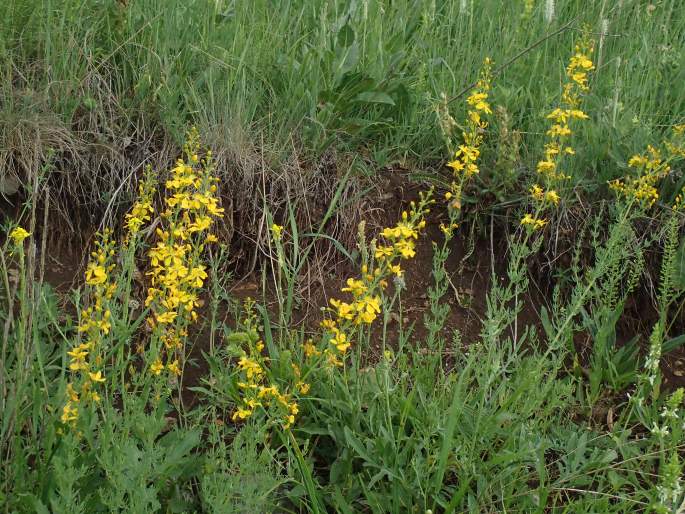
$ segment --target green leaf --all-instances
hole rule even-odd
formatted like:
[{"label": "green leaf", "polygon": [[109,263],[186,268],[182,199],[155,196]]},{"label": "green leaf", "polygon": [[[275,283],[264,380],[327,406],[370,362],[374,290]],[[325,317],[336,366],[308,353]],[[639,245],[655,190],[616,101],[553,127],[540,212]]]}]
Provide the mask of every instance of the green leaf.
[{"label": "green leaf", "polygon": [[352,472],[352,461],[348,453],[345,449],[340,456],[335,460],[331,466],[329,476],[330,482],[334,484],[343,483],[346,477],[348,477]]},{"label": "green leaf", "polygon": [[362,444],[359,440],[352,432],[348,427],[344,427],[345,438],[347,442],[354,450],[358,456],[362,458],[369,463],[375,463],[375,461],[369,454],[366,448]]},{"label": "green leaf", "polygon": [[366,91],[360,93],[355,97],[354,101],[356,102],[378,104],[384,104],[394,106],[395,104],[394,100],[386,93],[378,91]]},{"label": "green leaf", "polygon": [[674,286],[679,289],[685,289],[685,236],[681,241],[680,245],[676,253],[675,257],[674,282]]},{"label": "green leaf", "polygon": [[337,40],[338,44],[342,46],[347,47],[351,46],[355,39],[355,33],[354,31],[347,22],[338,32]]},{"label": "green leaf", "polygon": [[662,346],[662,353],[665,354],[670,352],[684,345],[685,343],[685,334],[681,334],[664,342]]}]

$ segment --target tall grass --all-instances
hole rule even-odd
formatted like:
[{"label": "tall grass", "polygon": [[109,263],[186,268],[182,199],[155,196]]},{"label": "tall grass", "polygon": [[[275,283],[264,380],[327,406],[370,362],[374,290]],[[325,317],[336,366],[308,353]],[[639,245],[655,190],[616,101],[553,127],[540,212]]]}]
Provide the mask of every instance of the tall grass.
[{"label": "tall grass", "polygon": [[[262,141],[274,163],[286,162],[295,147],[314,157],[329,148],[341,152],[362,150],[375,165],[438,164],[442,150],[433,112],[442,92],[450,96],[476,79],[480,63],[487,54],[499,65],[572,19],[570,28],[547,40],[501,70],[494,92],[494,103],[504,105],[514,126],[522,134],[520,168],[530,168],[540,147],[544,113],[552,103],[564,71],[560,66],[582,30],[589,30],[599,42],[599,68],[593,80],[591,101],[594,123],[582,136],[582,150],[570,171],[576,182],[591,190],[616,175],[615,166],[647,139],[655,139],[660,130],[678,121],[684,104],[683,73],[685,21],[677,0],[668,0],[651,6],[638,1],[559,1],[552,21],[545,20],[545,2],[483,1],[465,3],[418,0],[387,3],[374,1],[232,2],[222,0],[42,1],[11,0],[0,7],[3,114],[8,149],[17,145],[10,137],[12,123],[40,115],[80,135],[82,143],[121,146],[126,153],[155,126],[179,143],[189,122],[196,124],[212,145],[245,148]],[[497,177],[482,176],[485,185],[498,185]]]}]

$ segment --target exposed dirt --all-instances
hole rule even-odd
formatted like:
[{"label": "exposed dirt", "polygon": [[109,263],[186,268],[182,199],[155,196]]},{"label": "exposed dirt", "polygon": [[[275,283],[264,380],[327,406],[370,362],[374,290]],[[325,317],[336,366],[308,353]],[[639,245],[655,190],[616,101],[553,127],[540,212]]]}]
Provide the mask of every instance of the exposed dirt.
[{"label": "exposed dirt", "polygon": [[[445,358],[449,366],[451,352],[460,350],[449,344],[456,330],[460,333],[462,345],[466,346],[479,339],[486,308],[486,295],[490,288],[493,274],[500,280],[504,280],[508,258],[506,236],[497,226],[472,229],[467,221],[461,228],[446,264],[450,279],[450,286],[442,301],[449,306],[449,313],[441,334],[448,343]],[[403,327],[399,327],[399,318],[392,318],[388,327],[387,340],[392,347],[401,333],[413,329],[413,341],[422,342],[426,333],[423,320],[429,308],[428,290],[432,283],[433,253],[432,242],[443,239],[439,225],[444,214],[437,209],[429,217],[425,235],[418,241],[416,258],[404,263],[406,288],[401,294]],[[337,296],[347,277],[358,273],[350,263],[342,258],[327,269],[317,268],[300,292],[301,302],[296,306],[294,322],[314,332],[321,318],[321,308],[328,304],[329,298]],[[368,203],[378,207],[369,211],[373,215],[367,222],[367,234],[375,234],[381,227],[393,225],[411,200],[417,199],[419,187],[400,174],[392,173],[377,191],[377,199],[367,198]],[[73,286],[80,284],[84,265],[82,249],[71,247],[63,243],[58,234],[51,234],[45,257],[45,280],[53,286],[68,305],[66,295]],[[204,304],[188,360],[193,363],[185,368],[184,381],[185,387],[197,385],[206,372],[206,365],[201,353],[209,349],[211,336],[209,328],[207,299]],[[523,301],[523,307],[517,326],[534,325],[540,334],[540,308],[547,305],[552,283],[538,272],[533,274],[537,280]],[[237,301],[251,296],[264,303],[268,310],[275,313],[279,307],[276,295],[268,286],[265,294],[261,293],[262,275],[258,269],[232,282],[229,293]],[[665,385],[669,388],[685,385],[685,349],[679,349],[662,359]],[[655,315],[651,306],[633,303],[627,310],[633,326],[623,327],[621,338],[626,341],[633,335],[636,321],[643,327],[649,326]],[[220,320],[231,326],[235,315],[227,305],[220,305]],[[578,351],[587,355],[591,339],[580,335],[576,340]],[[380,355],[380,343],[372,343],[372,354],[367,357],[372,361]],[[186,407],[194,403],[194,395],[186,390],[183,400]],[[649,333],[642,333],[641,344],[645,348]]]}]

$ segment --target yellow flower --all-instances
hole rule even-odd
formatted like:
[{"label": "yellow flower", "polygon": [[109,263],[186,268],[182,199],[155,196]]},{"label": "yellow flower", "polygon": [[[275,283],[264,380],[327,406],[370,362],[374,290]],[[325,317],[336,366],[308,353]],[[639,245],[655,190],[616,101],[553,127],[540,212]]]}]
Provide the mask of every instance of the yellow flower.
[{"label": "yellow flower", "polygon": [[208,276],[205,271],[205,267],[201,265],[194,268],[190,270],[188,274],[187,281],[195,286],[195,287],[200,288],[203,286],[204,281]]},{"label": "yellow flower", "polygon": [[393,255],[393,248],[388,246],[377,246],[375,250],[375,254],[374,255],[377,260],[382,260]]},{"label": "yellow flower", "polygon": [[181,374],[181,371],[178,360],[174,360],[173,362],[167,365],[167,367],[168,371],[178,376],[182,375]]},{"label": "yellow flower", "polygon": [[648,164],[649,160],[646,156],[642,155],[634,155],[629,159],[628,164],[631,167],[637,168],[641,167],[645,167]]},{"label": "yellow flower", "polygon": [[563,125],[555,124],[547,131],[547,135],[553,137],[557,136],[561,137],[565,137],[571,135],[571,131],[568,125]]},{"label": "yellow flower", "polygon": [[335,299],[331,299],[330,302],[333,307],[337,310],[337,314],[338,318],[343,319],[351,320],[354,316],[354,311],[352,305]]},{"label": "yellow flower", "polygon": [[169,324],[174,322],[177,316],[177,312],[175,311],[168,311],[161,314],[158,314],[156,317],[157,322],[161,324]]},{"label": "yellow flower", "polygon": [[553,190],[552,190],[545,192],[545,201],[546,201],[555,205],[558,205],[560,201],[560,198],[557,192]]},{"label": "yellow flower", "polygon": [[164,366],[158,357],[153,363],[150,367],[150,369],[154,375],[158,376],[164,370]]},{"label": "yellow flower", "polygon": [[271,231],[275,240],[280,240],[282,235],[283,230],[283,226],[273,223],[271,226]]},{"label": "yellow flower", "polygon": [[312,342],[310,339],[303,344],[303,350],[306,357],[309,358],[321,355],[321,353]]},{"label": "yellow flower", "polygon": [[79,396],[78,394],[73,387],[72,383],[68,383],[67,386],[67,394],[69,397],[70,401],[75,403],[79,401]]},{"label": "yellow flower", "polygon": [[71,360],[80,361],[86,360],[85,359],[88,354],[88,352],[84,347],[83,349],[83,345],[81,345],[73,350],[67,352],[67,354],[73,359]]},{"label": "yellow flower", "polygon": [[31,235],[30,233],[21,227],[16,227],[10,234],[10,236],[13,240],[16,245],[21,244],[25,239]]},{"label": "yellow flower", "polygon": [[258,398],[263,398],[268,396],[279,397],[280,395],[278,388],[274,386],[270,386],[266,387],[265,386],[261,386],[260,385],[258,395],[257,393]]},{"label": "yellow flower", "polygon": [[526,214],[520,223],[523,226],[529,227],[533,229],[533,230],[537,230],[543,228],[547,224],[547,220],[535,218],[530,214]]},{"label": "yellow flower", "polygon": [[341,353],[345,353],[349,347],[350,343],[347,338],[346,334],[338,330],[335,333],[333,338],[331,342],[337,349]]},{"label": "yellow flower", "polygon": [[97,383],[105,382],[105,378],[102,375],[101,371],[97,371],[96,373],[89,372],[88,375],[93,382],[99,382]]},{"label": "yellow flower", "polygon": [[464,164],[461,160],[457,159],[454,160],[447,163],[447,166],[451,168],[456,172],[462,171],[464,168]]},{"label": "yellow flower", "polygon": [[104,284],[107,279],[107,272],[104,266],[91,262],[88,266],[86,273],[86,283],[89,285],[97,285]]},{"label": "yellow flower", "polygon": [[241,369],[246,372],[247,379],[251,380],[255,377],[259,377],[264,373],[260,365],[255,361],[245,356],[244,356],[239,360],[238,364]]},{"label": "yellow flower", "polygon": [[336,324],[334,320],[330,319],[324,319],[321,323],[322,327],[328,330],[333,330],[336,328]]},{"label": "yellow flower", "polygon": [[544,190],[537,184],[535,184],[530,190],[531,195],[532,195],[535,200],[540,201],[544,200]]},{"label": "yellow flower", "polygon": [[232,420],[235,421],[238,419],[244,420],[248,418],[252,415],[253,411],[251,410],[245,409],[241,407],[236,410],[232,416]]},{"label": "yellow flower", "polygon": [[61,418],[62,423],[66,424],[75,420],[78,419],[78,408],[72,406],[71,402],[67,402],[63,408],[63,412]]},{"label": "yellow flower", "polygon": [[369,324],[372,323],[380,312],[380,298],[377,296],[374,297],[366,296],[356,303],[355,307],[357,311],[357,323],[361,322]]},{"label": "yellow flower", "polygon": [[413,258],[415,255],[414,245],[413,241],[407,240],[401,240],[395,243],[395,247],[403,258],[406,259]]},{"label": "yellow flower", "polygon": [[351,278],[347,279],[347,287],[342,288],[342,292],[350,292],[356,297],[360,296],[365,293],[367,289],[363,281]]}]

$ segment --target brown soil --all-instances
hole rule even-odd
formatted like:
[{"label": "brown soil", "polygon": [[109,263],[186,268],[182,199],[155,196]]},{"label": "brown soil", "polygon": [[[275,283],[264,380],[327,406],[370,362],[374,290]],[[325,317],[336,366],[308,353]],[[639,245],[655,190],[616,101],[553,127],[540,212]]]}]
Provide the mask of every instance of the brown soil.
[{"label": "brown soil", "polygon": [[[455,331],[459,331],[463,345],[468,345],[480,339],[481,322],[486,312],[486,295],[490,287],[493,274],[501,281],[506,276],[507,253],[506,235],[497,228],[487,227],[469,239],[469,224],[465,223],[460,229],[462,237],[457,237],[446,264],[451,284],[443,300],[450,308],[446,323],[440,335],[450,342]],[[416,258],[405,263],[406,288],[401,295],[403,328],[399,327],[397,318],[392,319],[388,328],[387,339],[392,346],[399,333],[413,327],[413,341],[422,341],[426,332],[423,319],[429,308],[428,288],[432,285],[432,241],[441,241],[442,235],[439,228],[441,213],[437,212],[429,217],[425,235],[418,242]],[[320,310],[331,297],[337,296],[346,278],[356,273],[350,263],[341,261],[334,268],[318,273],[318,279],[309,282],[302,290],[302,302],[295,312],[295,323],[304,325],[306,329],[314,331],[320,319]],[[379,188],[376,201],[367,199],[367,203],[378,205],[378,209],[372,210],[376,217],[367,224],[367,233],[374,234],[383,226],[393,225],[411,200],[418,196],[418,187],[400,174],[392,173],[387,181]],[[66,304],[69,290],[81,282],[84,252],[64,244],[53,235],[46,257],[45,280],[55,288]],[[185,367],[184,382],[185,387],[197,385],[206,373],[206,365],[201,353],[208,350],[210,338],[207,307],[200,318],[189,359],[197,364]],[[553,287],[548,278],[537,277],[537,281],[523,300],[523,307],[518,323],[519,327],[534,325],[540,333],[540,307],[547,305],[547,296]],[[267,309],[275,313],[278,307],[275,295],[268,290],[263,296],[260,291],[261,277],[257,271],[236,280],[229,291],[236,300],[252,297],[264,302]],[[668,389],[685,385],[685,349],[679,349],[663,359],[664,380]],[[229,325],[233,323],[233,314],[227,305],[221,305],[220,319]],[[643,322],[653,314],[634,304],[631,309]],[[589,338],[578,337],[578,348],[582,353],[586,353]],[[194,395],[186,390],[183,400],[186,406],[194,404]],[[380,345],[372,343],[371,361],[379,356]],[[459,349],[452,348],[445,356],[447,363],[451,361],[449,353]],[[643,347],[649,334],[643,334]]]}]

